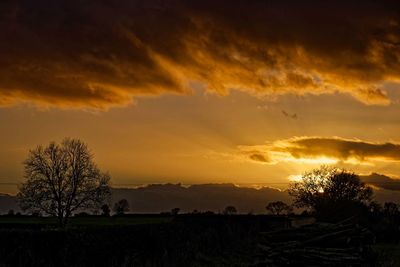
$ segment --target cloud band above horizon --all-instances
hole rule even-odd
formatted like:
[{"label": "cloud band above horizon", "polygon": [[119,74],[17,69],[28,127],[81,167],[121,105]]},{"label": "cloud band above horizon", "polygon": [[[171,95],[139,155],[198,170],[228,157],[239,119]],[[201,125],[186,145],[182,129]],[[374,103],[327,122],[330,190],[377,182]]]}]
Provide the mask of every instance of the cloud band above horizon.
[{"label": "cloud band above horizon", "polygon": [[352,164],[368,163],[375,162],[400,162],[400,144],[396,143],[381,143],[369,142],[356,139],[348,139],[336,137],[329,138],[321,137],[305,137],[296,137],[289,139],[279,140],[267,145],[251,146],[239,146],[241,153],[253,161],[262,163],[273,164],[279,162],[299,162],[322,163],[335,163],[339,161]]},{"label": "cloud band above horizon", "polygon": [[33,103],[40,106],[105,109],[130,104],[134,97],[167,94],[191,94],[190,82],[200,82],[208,91],[223,95],[234,89],[244,91],[257,96],[272,96],[288,94],[330,94],[337,92],[348,94],[366,104],[388,105],[390,100],[380,86],[387,81],[399,82],[400,75],[400,15],[396,8],[396,1],[365,1],[361,4],[344,1],[246,1],[242,0],[226,2],[204,1],[93,1],[23,1],[1,1],[0,6],[0,52],[0,105],[5,106],[23,102]]}]

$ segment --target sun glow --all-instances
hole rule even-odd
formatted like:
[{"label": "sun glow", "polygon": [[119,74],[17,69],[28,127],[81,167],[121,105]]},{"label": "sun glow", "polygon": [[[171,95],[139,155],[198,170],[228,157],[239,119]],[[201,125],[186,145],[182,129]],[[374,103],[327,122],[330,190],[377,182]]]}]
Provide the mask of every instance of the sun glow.
[{"label": "sun glow", "polygon": [[302,175],[290,175],[288,178],[290,182],[300,182],[302,179]]},{"label": "sun glow", "polygon": [[288,161],[299,163],[312,164],[326,165],[331,164],[335,164],[339,161],[336,159],[327,157],[309,158],[295,158],[291,157]]}]

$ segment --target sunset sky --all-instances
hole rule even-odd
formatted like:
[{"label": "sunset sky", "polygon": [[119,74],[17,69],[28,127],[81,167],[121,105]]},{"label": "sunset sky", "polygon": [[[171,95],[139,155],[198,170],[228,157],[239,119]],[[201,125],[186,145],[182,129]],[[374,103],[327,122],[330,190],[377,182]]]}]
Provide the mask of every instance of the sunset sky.
[{"label": "sunset sky", "polygon": [[23,179],[23,162],[30,148],[68,137],[77,137],[88,143],[100,168],[109,171],[115,187],[151,183],[231,183],[246,185],[265,185],[284,188],[291,178],[322,164],[332,164],[363,174],[374,172],[400,178],[400,6],[398,1],[290,1],[245,0],[223,1],[200,0],[70,1],[34,0],[0,1],[0,192],[16,193],[16,184]]}]

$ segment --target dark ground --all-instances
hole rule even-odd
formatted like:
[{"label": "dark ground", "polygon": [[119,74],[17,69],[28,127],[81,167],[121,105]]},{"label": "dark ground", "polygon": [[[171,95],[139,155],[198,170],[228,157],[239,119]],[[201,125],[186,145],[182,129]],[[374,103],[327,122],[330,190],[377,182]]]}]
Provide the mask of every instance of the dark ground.
[{"label": "dark ground", "polygon": [[[293,261],[279,261],[279,263],[260,263],[259,259],[268,255],[260,249],[260,242],[265,241],[265,236],[259,233],[274,233],[277,244],[282,247],[283,242],[295,242],[289,238],[296,236],[305,239],[310,228],[287,229],[287,218],[261,215],[179,215],[174,217],[167,215],[134,215],[121,217],[111,217],[89,216],[72,218],[67,229],[59,230],[55,227],[55,218],[48,218],[16,216],[0,216],[0,266],[136,266],[293,266]],[[363,248],[368,254],[361,265],[350,265],[342,264],[339,266],[399,266],[399,246],[394,243],[380,242],[367,244]],[[308,266],[300,262],[294,266]],[[357,256],[367,254],[358,252]],[[278,257],[273,252],[271,257]],[[316,264],[310,266],[326,266]],[[347,225],[342,227],[353,228]],[[302,251],[299,255],[305,255]]]},{"label": "dark ground", "polygon": [[271,224],[265,222],[266,218],[262,216],[200,216],[180,216],[176,217],[156,215],[140,215],[135,216],[106,218],[102,217],[92,217],[72,218],[69,228],[60,231],[54,228],[55,219],[49,218],[4,217],[0,219],[0,237],[2,241],[0,247],[0,266],[247,266],[253,262],[257,244],[255,241],[260,231],[271,229]]}]

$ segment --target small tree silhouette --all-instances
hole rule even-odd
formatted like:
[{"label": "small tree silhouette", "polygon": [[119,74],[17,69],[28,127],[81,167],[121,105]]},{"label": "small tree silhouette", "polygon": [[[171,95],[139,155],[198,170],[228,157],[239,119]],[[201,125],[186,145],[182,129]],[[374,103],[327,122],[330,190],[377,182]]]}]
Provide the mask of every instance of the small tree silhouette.
[{"label": "small tree silhouette", "polygon": [[383,211],[384,215],[390,217],[394,217],[399,215],[400,214],[399,207],[400,206],[395,203],[391,202],[385,202],[384,204]]},{"label": "small tree silhouette", "polygon": [[275,202],[271,202],[266,206],[266,210],[271,214],[276,215],[288,214],[293,211],[293,208],[289,205],[281,201],[277,201]]},{"label": "small tree silhouette", "polygon": [[233,215],[237,213],[237,209],[233,206],[227,206],[224,210],[223,214],[226,215]]},{"label": "small tree silhouette", "polygon": [[123,215],[124,213],[129,211],[129,204],[127,200],[126,199],[122,199],[116,203],[115,204],[113,209],[116,214],[119,215]]},{"label": "small tree silhouette", "polygon": [[171,208],[171,213],[170,211],[171,215],[175,216],[178,215],[179,211],[180,213],[180,208],[173,208],[172,210]]},{"label": "small tree silhouette", "polygon": [[102,215],[108,217],[110,216],[110,209],[108,205],[107,204],[103,204],[105,205],[102,205],[101,209],[102,211]]}]

